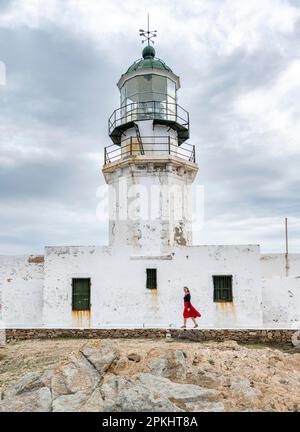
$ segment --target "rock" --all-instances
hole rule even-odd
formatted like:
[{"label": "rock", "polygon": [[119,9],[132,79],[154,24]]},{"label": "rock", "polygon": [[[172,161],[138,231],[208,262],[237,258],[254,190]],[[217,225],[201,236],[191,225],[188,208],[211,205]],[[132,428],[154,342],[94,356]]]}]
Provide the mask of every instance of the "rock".
[{"label": "rock", "polygon": [[80,352],[70,355],[68,363],[59,366],[54,372],[51,380],[51,384],[53,399],[55,399],[63,395],[67,395],[72,393],[83,392],[89,396],[98,384],[100,380],[99,374],[93,365],[80,353]]},{"label": "rock", "polygon": [[128,360],[136,362],[140,362],[141,360],[141,356],[139,354],[135,353],[131,353],[127,355]]},{"label": "rock", "polygon": [[296,347],[300,347],[300,332],[299,330],[294,333],[293,334],[291,339],[292,343],[293,346]]},{"label": "rock", "polygon": [[205,389],[195,385],[175,383],[166,378],[146,373],[142,373],[133,376],[130,380],[116,376],[112,376],[109,381],[102,385],[101,392],[104,398],[103,407],[103,411],[141,411],[145,412],[156,411],[168,411],[172,412],[183,411],[184,403],[203,402],[209,402],[209,400],[215,398],[219,393],[214,390]]},{"label": "rock", "polygon": [[9,398],[28,392],[42,388],[44,385],[43,381],[41,379],[42,374],[35,372],[30,372],[23,376],[16,384],[9,386],[7,390],[4,392],[4,396]]},{"label": "rock", "polygon": [[103,401],[101,393],[100,388],[96,388],[92,394],[86,402],[80,407],[79,411],[82,412],[102,412],[103,410]]},{"label": "rock", "polygon": [[[5,387],[6,372],[0,376],[2,383],[4,377],[3,394],[0,404],[0,411],[31,411],[110,412],[134,411],[153,412],[170,412],[193,411],[208,412],[231,411],[299,411],[300,403],[299,382],[300,354],[295,353],[293,348],[290,354],[279,349],[260,347],[260,348],[240,346],[234,341],[194,343],[182,344],[175,341],[175,347],[165,345],[164,340],[148,342],[139,341],[135,348],[126,351],[126,342],[90,341],[78,351],[73,353],[53,370],[49,370],[43,373],[31,372],[25,375],[12,385]],[[14,378],[14,374],[9,376],[8,383]],[[116,348],[120,344],[120,351]]]},{"label": "rock", "polygon": [[53,401],[53,407],[52,405],[53,412],[75,412],[79,411],[82,406],[87,402],[87,397],[86,393],[79,391],[74,394],[72,394],[64,395],[60,396]]},{"label": "rock", "polygon": [[161,376],[175,380],[184,380],[186,376],[186,369],[187,371],[186,362],[186,357],[182,350],[168,350],[167,352],[156,358],[150,360],[149,364],[149,368],[152,374],[156,375]]},{"label": "rock", "polygon": [[198,365],[200,363],[200,359],[198,355],[196,353],[193,358],[192,363],[194,366]]},{"label": "rock", "polygon": [[243,397],[249,401],[256,398],[258,396],[258,392],[252,387],[250,382],[248,378],[244,378],[242,379],[235,379],[231,380],[230,388],[236,392],[237,393],[242,393]]},{"label": "rock", "polygon": [[43,412],[47,412],[51,411],[52,403],[52,397],[50,389],[48,387],[44,387],[37,391],[37,400],[38,398],[37,409],[35,410]]},{"label": "rock", "polygon": [[198,403],[187,403],[186,406],[187,407],[189,411],[198,412],[224,412],[225,410],[224,404],[220,402],[202,402]]},{"label": "rock", "polygon": [[236,341],[232,340],[226,340],[228,341],[221,342],[219,343],[218,348],[219,349],[223,349],[236,350],[240,350],[241,348],[241,347]]},{"label": "rock", "polygon": [[15,396],[11,398],[7,398],[0,402],[0,412],[50,412],[52,403],[51,392],[48,387],[43,387],[34,391],[27,391],[18,396]]},{"label": "rock", "polygon": [[198,341],[199,339],[199,332],[198,332],[194,330],[186,330],[184,331],[180,331],[176,336],[177,339],[181,339],[185,340]]},{"label": "rock", "polygon": [[151,390],[144,385],[137,383],[131,380],[120,379],[120,377],[112,377],[107,383],[103,385],[101,390],[104,396],[103,409],[104,412],[178,412],[182,411],[180,408],[166,398],[161,396],[159,391],[160,389]]},{"label": "rock", "polygon": [[95,368],[102,376],[110,367],[120,356],[118,351],[115,347],[110,341],[105,340],[103,341],[96,341],[90,342],[83,347],[80,351],[83,355]]},{"label": "rock", "polygon": [[210,398],[214,398],[220,393],[214,390],[205,388],[192,384],[183,384],[175,383],[166,378],[156,376],[147,373],[137,374],[134,378],[150,390],[158,392],[162,396],[166,398],[174,400],[180,402],[190,402],[201,401],[206,400]]},{"label": "rock", "polygon": [[166,335],[165,342],[169,343],[173,342],[173,340],[172,336],[170,332],[166,332]]},{"label": "rock", "polygon": [[199,369],[198,368],[197,373],[193,374],[193,380],[199,385],[205,387],[217,389],[221,384],[220,380],[215,373],[208,371],[203,370],[205,369]]}]

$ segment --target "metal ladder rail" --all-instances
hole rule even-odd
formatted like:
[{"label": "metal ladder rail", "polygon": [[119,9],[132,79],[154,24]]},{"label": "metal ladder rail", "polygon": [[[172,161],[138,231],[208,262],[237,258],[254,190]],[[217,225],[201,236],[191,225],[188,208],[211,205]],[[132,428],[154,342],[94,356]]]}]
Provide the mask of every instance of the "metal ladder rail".
[{"label": "metal ladder rail", "polygon": [[141,154],[144,155],[145,153],[143,146],[142,141],[140,134],[139,128],[137,124],[135,122],[134,125],[136,133],[137,138],[140,148]]}]

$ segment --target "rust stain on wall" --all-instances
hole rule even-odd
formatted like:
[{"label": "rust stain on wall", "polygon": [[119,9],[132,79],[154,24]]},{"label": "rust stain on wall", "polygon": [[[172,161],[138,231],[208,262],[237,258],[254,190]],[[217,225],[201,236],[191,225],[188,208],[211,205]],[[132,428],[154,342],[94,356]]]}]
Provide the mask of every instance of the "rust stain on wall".
[{"label": "rust stain on wall", "polygon": [[151,292],[151,296],[152,300],[158,301],[157,300],[157,289],[152,289],[150,290]]},{"label": "rust stain on wall", "polygon": [[159,307],[158,290],[156,289],[151,289],[151,310],[155,315],[156,317],[159,312]]},{"label": "rust stain on wall", "polygon": [[36,263],[34,264],[44,263],[44,256],[40,255],[36,256],[32,255],[30,255],[28,259],[28,263]]},{"label": "rust stain on wall", "polygon": [[89,310],[84,310],[82,311],[72,311],[72,321],[74,326],[77,327],[90,328],[91,326],[91,311]]},{"label": "rust stain on wall", "polygon": [[217,309],[217,311],[224,315],[226,315],[234,318],[235,320],[236,316],[236,310],[234,302],[218,302],[216,303]]}]

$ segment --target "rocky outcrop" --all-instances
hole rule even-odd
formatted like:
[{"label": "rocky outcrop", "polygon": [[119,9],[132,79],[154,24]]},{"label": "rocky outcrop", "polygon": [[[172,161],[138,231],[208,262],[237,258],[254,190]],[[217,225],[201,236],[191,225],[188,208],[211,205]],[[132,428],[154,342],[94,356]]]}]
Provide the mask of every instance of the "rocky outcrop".
[{"label": "rocky outcrop", "polygon": [[[55,369],[42,374],[30,373],[21,378],[17,383],[7,389],[4,394],[4,398],[0,403],[0,411],[94,411],[98,412],[135,411],[163,411],[175,412],[187,410],[191,411],[202,403],[209,409],[213,409],[215,402],[211,402],[219,392],[191,384],[182,384],[173,382],[169,378],[183,378],[185,374],[185,356],[180,350],[173,351],[169,350],[162,356],[155,358],[150,363],[150,370],[154,373],[141,373],[135,374],[130,377],[121,377],[113,373],[113,367],[120,358],[120,353],[110,341],[94,341],[85,345],[77,352],[71,354],[66,361],[59,364]],[[138,362],[142,359],[137,353],[130,353],[128,357],[129,361]],[[223,406],[219,402],[218,409],[222,411]]]},{"label": "rocky outcrop", "polygon": [[146,341],[138,344],[105,340],[93,340],[80,346],[52,368],[43,372],[31,372],[26,374],[17,381],[5,388],[0,403],[0,411],[29,411],[112,412],[137,411],[141,412],[228,411],[300,411],[299,379],[300,375],[300,354],[289,354],[268,347],[250,348],[239,345],[236,341],[212,342],[202,344],[189,342],[166,344]]}]

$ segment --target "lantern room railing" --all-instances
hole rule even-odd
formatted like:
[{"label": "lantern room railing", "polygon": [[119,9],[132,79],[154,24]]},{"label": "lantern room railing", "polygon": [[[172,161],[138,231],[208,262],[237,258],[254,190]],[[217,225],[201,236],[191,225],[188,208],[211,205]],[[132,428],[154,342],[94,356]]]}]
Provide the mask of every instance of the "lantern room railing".
[{"label": "lantern room railing", "polygon": [[195,163],[195,146],[188,143],[178,146],[177,141],[169,136],[154,136],[150,137],[131,137],[123,141],[121,147],[117,145],[111,145],[104,148],[104,164],[106,165],[119,160],[123,159],[123,160],[137,156],[144,156],[148,158],[154,156],[172,155],[184,160]]},{"label": "lantern room railing", "polygon": [[148,102],[134,102],[124,106],[114,111],[110,118],[109,117],[108,126],[109,134],[115,144],[120,144],[120,137],[123,131],[130,127],[135,121],[151,120],[155,120],[157,123],[168,124],[178,132],[179,145],[189,137],[189,113],[176,103],[172,103],[155,101],[150,101]]}]

